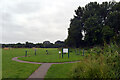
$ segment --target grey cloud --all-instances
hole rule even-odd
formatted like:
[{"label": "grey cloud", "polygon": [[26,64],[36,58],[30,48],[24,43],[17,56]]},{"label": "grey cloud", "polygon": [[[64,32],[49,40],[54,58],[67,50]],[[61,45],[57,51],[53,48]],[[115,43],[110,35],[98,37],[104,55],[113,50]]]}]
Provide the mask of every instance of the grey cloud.
[{"label": "grey cloud", "polygon": [[22,1],[21,3],[16,4],[16,7],[13,7],[12,10],[14,13],[21,14],[27,13],[27,14],[36,12],[37,11],[40,9],[42,9],[42,3],[39,3],[34,1],[30,2],[32,1],[25,1],[27,2]]},{"label": "grey cloud", "polygon": [[[93,0],[2,0],[2,2],[3,4],[0,3],[0,9],[4,9],[1,11],[0,12],[4,15],[0,15],[1,18],[2,16],[2,20],[0,20],[1,23],[0,24],[3,24],[2,37],[3,35],[3,43],[12,43],[30,41],[35,43],[38,42],[43,42],[44,40],[48,40],[52,42],[53,42],[59,39],[60,40],[65,40],[67,37],[67,32],[68,34],[67,28],[69,27],[70,19],[73,17],[74,11],[79,6],[83,6]],[[104,0],[100,0],[102,1]]]}]

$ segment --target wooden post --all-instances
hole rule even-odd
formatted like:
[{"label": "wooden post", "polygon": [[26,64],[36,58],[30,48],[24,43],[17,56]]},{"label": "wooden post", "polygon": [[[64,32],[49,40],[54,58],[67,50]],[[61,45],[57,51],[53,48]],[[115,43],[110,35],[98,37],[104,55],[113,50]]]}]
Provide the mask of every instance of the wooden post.
[{"label": "wooden post", "polygon": [[48,54],[48,50],[46,50],[46,54]]},{"label": "wooden post", "polygon": [[61,58],[61,51],[59,51],[59,58]]},{"label": "wooden post", "polygon": [[69,47],[68,49],[68,59],[69,57]]},{"label": "wooden post", "polygon": [[62,49],[62,59],[63,57],[63,47]]},{"label": "wooden post", "polygon": [[80,48],[79,50],[79,56],[80,54]]},{"label": "wooden post", "polygon": [[75,49],[75,53],[77,56],[77,49]]},{"label": "wooden post", "polygon": [[27,49],[25,52],[25,57],[27,57]]},{"label": "wooden post", "polygon": [[36,55],[36,48],[35,50],[35,57]]}]

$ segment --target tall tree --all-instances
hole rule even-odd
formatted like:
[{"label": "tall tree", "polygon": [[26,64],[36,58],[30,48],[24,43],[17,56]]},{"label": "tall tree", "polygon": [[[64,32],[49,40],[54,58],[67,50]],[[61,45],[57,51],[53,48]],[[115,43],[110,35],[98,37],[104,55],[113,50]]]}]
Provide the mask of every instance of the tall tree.
[{"label": "tall tree", "polygon": [[[101,4],[100,4],[96,2],[92,2],[88,3],[85,7],[80,7],[80,5],[76,11],[75,9],[75,15],[73,19],[71,19],[70,24],[70,28],[68,28],[68,37],[65,42],[66,42],[66,44],[70,47],[80,47],[82,44],[83,43],[82,38],[83,37],[82,32],[83,30],[86,34],[85,33],[85,38],[84,42],[89,46],[94,45],[99,45],[103,44],[104,40],[105,41],[108,43],[110,42],[110,38],[111,40],[114,36],[117,40],[119,40],[120,30],[120,26],[119,28],[120,22],[120,2],[104,2]],[[107,31],[108,30],[110,31]]]}]

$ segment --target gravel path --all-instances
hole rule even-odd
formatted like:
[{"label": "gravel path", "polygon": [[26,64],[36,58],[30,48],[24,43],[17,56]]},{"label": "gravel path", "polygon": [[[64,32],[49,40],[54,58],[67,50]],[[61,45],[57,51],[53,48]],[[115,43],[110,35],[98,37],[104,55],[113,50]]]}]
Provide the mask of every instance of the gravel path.
[{"label": "gravel path", "polygon": [[[33,72],[31,76],[28,76],[30,77],[26,80],[35,80],[33,79],[40,80],[38,79],[43,80],[48,70],[52,64],[58,64],[71,63],[79,62],[81,61],[68,62],[54,63],[44,63],[34,62],[24,61],[17,59],[20,57],[16,57],[12,58],[12,60],[23,63],[27,63],[36,64],[43,64],[34,72]],[[22,57],[26,57],[24,56],[19,56]]]}]

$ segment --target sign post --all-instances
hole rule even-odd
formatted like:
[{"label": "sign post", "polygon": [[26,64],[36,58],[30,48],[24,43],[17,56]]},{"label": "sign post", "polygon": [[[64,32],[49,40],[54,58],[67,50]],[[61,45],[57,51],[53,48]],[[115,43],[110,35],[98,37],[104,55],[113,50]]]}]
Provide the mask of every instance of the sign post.
[{"label": "sign post", "polygon": [[36,55],[36,48],[35,50],[35,57]]},{"label": "sign post", "polygon": [[25,52],[25,57],[27,57],[27,49]]},{"label": "sign post", "polygon": [[63,48],[62,51],[62,59],[63,57],[63,53],[68,53],[68,59],[69,57],[69,49],[67,48]]},{"label": "sign post", "polygon": [[68,59],[69,57],[69,47],[68,49]]},{"label": "sign post", "polygon": [[61,51],[59,51],[59,58],[61,58]]},{"label": "sign post", "polygon": [[48,54],[48,50],[46,50],[46,54]]},{"label": "sign post", "polygon": [[62,49],[62,59],[63,57],[63,47]]},{"label": "sign post", "polygon": [[80,54],[80,48],[79,50],[79,56]]}]

